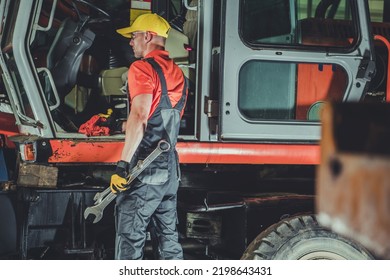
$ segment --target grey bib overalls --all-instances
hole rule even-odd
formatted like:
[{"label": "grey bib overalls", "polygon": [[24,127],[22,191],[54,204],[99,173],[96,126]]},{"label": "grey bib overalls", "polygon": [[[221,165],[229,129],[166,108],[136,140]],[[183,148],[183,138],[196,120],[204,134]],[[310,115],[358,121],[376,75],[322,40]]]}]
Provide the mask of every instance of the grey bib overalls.
[{"label": "grey bib overalls", "polygon": [[142,259],[148,225],[151,224],[156,246],[155,251],[159,259],[183,259],[182,248],[178,241],[177,222],[177,193],[180,177],[178,157],[175,149],[180,125],[180,113],[185,105],[187,88],[186,81],[180,101],[173,108],[168,96],[166,81],[160,66],[154,59],[149,58],[144,60],[152,65],[160,80],[162,92],[159,104],[148,122],[144,136],[130,163],[130,168],[134,167],[138,160],[144,159],[157,145],[160,139],[164,139],[170,143],[171,147],[170,151],[161,155],[152,163],[133,181],[129,190],[119,194],[116,203],[116,242],[115,259]]}]

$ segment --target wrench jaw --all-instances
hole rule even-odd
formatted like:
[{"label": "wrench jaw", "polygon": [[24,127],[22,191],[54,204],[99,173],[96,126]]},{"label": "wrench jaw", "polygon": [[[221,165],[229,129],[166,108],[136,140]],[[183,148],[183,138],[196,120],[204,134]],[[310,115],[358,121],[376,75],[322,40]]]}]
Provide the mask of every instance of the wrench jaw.
[{"label": "wrench jaw", "polygon": [[[100,221],[103,216],[104,209],[109,205],[111,201],[115,199],[117,195],[111,192],[111,191],[107,191],[104,193],[109,193],[103,197],[100,201],[95,202],[95,205],[86,208],[84,212],[84,217],[86,220],[90,214],[91,216],[91,214],[95,216],[93,223],[98,223],[96,222]],[[110,187],[106,189],[110,190]]]},{"label": "wrench jaw", "polygon": [[95,216],[93,223],[97,223],[98,222],[102,219],[103,215],[103,212],[100,212],[94,211],[94,206],[90,207],[88,207],[84,212],[84,219],[86,220],[93,215]]},{"label": "wrench jaw", "polygon": [[111,192],[111,189],[110,188],[106,188],[104,191],[96,193],[93,199],[94,201],[94,205],[100,204],[105,197]]},{"label": "wrench jaw", "polygon": [[170,147],[170,145],[167,141],[163,140],[160,140],[157,146],[158,148],[161,152],[165,152],[169,151]]}]

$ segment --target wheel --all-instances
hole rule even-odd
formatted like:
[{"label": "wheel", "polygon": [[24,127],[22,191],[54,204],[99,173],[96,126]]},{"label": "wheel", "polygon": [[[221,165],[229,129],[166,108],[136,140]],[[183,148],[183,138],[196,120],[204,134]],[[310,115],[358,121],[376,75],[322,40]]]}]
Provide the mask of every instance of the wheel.
[{"label": "wheel", "polygon": [[274,259],[279,260],[335,260],[346,259],[350,260],[365,259],[373,259],[373,256],[361,246],[319,225],[314,215],[306,215],[288,218],[272,226],[257,236],[253,242],[248,246],[241,259],[244,260],[270,260]]}]

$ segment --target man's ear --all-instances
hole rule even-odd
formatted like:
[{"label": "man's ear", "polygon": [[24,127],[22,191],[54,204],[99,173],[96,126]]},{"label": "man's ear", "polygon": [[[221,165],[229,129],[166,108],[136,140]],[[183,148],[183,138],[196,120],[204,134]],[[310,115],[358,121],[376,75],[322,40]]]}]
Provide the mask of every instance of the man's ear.
[{"label": "man's ear", "polygon": [[144,36],[146,36],[144,38],[146,42],[148,42],[152,41],[153,37],[153,36],[154,35],[149,32],[145,32]]}]

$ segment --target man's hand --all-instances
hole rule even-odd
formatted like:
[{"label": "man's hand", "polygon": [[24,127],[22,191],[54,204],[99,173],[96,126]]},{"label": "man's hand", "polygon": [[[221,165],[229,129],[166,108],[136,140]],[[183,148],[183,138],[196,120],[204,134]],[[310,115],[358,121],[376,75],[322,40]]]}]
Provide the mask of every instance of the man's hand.
[{"label": "man's hand", "polygon": [[128,170],[128,163],[125,161],[120,160],[117,164],[116,170],[114,174],[111,176],[110,188],[113,193],[121,192],[127,189],[127,185],[128,179],[127,181],[126,177]]}]

